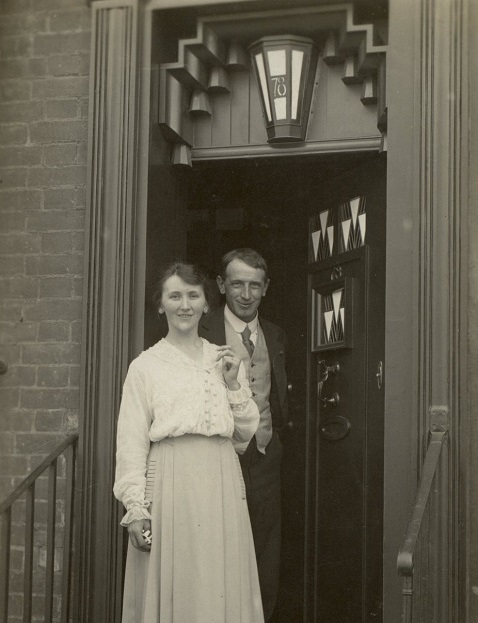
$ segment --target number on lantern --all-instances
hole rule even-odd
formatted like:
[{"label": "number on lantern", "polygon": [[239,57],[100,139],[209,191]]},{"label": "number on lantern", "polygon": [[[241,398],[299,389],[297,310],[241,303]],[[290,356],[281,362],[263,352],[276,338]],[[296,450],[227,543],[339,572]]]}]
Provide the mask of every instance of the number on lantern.
[{"label": "number on lantern", "polygon": [[286,95],[286,91],[285,78],[282,76],[278,77],[273,77],[272,79],[274,82],[274,98],[280,97],[284,97]]}]

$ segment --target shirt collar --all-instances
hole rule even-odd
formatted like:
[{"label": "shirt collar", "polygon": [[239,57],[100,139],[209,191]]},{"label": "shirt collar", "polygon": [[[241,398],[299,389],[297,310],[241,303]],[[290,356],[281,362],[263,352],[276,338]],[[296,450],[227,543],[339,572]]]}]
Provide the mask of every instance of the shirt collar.
[{"label": "shirt collar", "polygon": [[242,333],[247,324],[252,334],[257,331],[258,323],[258,314],[248,323],[245,322],[236,316],[229,308],[226,303],[224,310],[224,315],[226,319],[237,333]]}]

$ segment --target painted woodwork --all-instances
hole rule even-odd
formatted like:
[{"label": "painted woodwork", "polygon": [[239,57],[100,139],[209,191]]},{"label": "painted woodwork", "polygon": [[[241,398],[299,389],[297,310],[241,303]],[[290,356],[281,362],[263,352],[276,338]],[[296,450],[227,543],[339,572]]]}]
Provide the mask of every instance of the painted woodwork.
[{"label": "painted woodwork", "polygon": [[[448,572],[440,604],[442,621],[464,621],[466,603],[461,594],[466,561],[458,526],[463,518],[464,487],[458,474],[467,457],[460,436],[467,430],[466,389],[466,329],[464,301],[466,246],[467,78],[467,2],[447,0],[390,0],[390,36],[394,53],[387,56],[387,103],[385,99],[385,49],[380,53],[381,63],[367,70],[373,79],[366,85],[356,73],[365,50],[340,54],[340,28],[331,20],[320,44],[330,62],[323,61],[321,76],[330,71],[330,89],[356,111],[378,109],[373,114],[373,132],[325,140],[304,142],[301,154],[379,150],[380,134],[387,121],[389,141],[387,206],[386,381],[384,386],[385,404],[384,620],[395,620],[400,612],[400,587],[394,564],[407,515],[407,502],[412,496],[428,430],[429,404],[449,405],[450,418],[449,479],[440,479],[440,489],[450,521],[441,561]],[[147,150],[153,127],[157,127],[161,90],[152,61],[155,30],[154,14],[168,8],[213,5],[216,0],[161,0],[141,3],[134,0],[103,0],[91,3],[93,16],[89,154],[89,207],[87,216],[81,444],[82,533],[77,536],[82,558],[80,602],[83,622],[118,621],[122,548],[117,526],[119,514],[111,495],[116,410],[126,363],[141,345],[144,319],[144,292],[146,216],[164,187],[150,179],[152,154]],[[165,106],[173,132],[167,138],[174,143],[191,124],[201,143],[212,147],[190,149],[193,161],[228,157],[293,155],[293,151],[270,151],[260,115],[232,127],[228,144],[224,144],[231,118],[249,114],[244,101],[235,101],[228,116],[225,100],[236,90],[249,89],[250,109],[259,110],[258,91],[252,88],[243,46],[229,48],[229,61],[209,73],[207,89],[213,114],[223,115],[214,135],[207,117],[186,115],[191,93],[175,77]],[[142,72],[139,84],[135,51],[139,30]],[[335,46],[324,47],[329,33],[336,33]],[[312,7],[298,8],[296,19],[301,19]],[[360,101],[361,97],[378,100],[366,108]],[[242,7],[254,8],[254,1],[240,2]],[[260,16],[251,10],[250,25]],[[322,21],[330,17],[320,5]],[[342,108],[340,123],[349,123]],[[181,110],[170,105],[175,99],[181,103]],[[162,147],[162,164],[169,151]],[[222,39],[231,40],[226,30]],[[311,124],[321,117],[315,113]]]},{"label": "painted woodwork", "polygon": [[384,360],[385,248],[386,190],[386,163],[382,155],[382,160],[375,158],[367,165],[337,177],[332,186],[326,182],[322,186],[317,208],[313,203],[309,226],[309,327],[307,437],[307,516],[306,569],[310,579],[307,587],[305,620],[309,622],[330,621],[337,623],[383,621],[382,569],[384,420],[383,407],[384,398],[383,383],[379,383],[376,374]]},{"label": "painted woodwork", "polygon": [[115,450],[116,420],[120,401],[122,384],[131,355],[133,305],[142,303],[133,297],[135,210],[136,115],[138,3],[134,0],[95,2],[92,7],[92,50],[90,92],[87,219],[86,228],[84,311],[82,364],[81,417],[79,456],[81,475],[81,517],[78,534],[80,595],[78,600],[79,620],[86,622],[119,620],[121,607],[124,531],[119,525],[122,510],[112,495]]},{"label": "painted woodwork", "polygon": [[[198,18],[196,37],[178,40],[177,62],[161,63],[158,121],[168,141],[184,143],[198,150],[202,148],[265,144],[267,139],[259,101],[257,82],[252,73],[247,55],[247,48],[255,38],[282,28],[300,27],[300,33],[311,26],[302,19],[300,26],[289,23],[298,17],[296,9],[271,12],[231,16]],[[314,88],[315,98],[312,105],[306,142],[361,138],[377,136],[386,129],[385,78],[386,45],[375,43],[379,38],[378,29],[372,24],[354,24],[352,4],[339,7],[314,7],[307,10],[307,20],[313,22],[315,27],[311,33],[321,52]],[[220,70],[223,76],[222,88],[218,89],[215,83]],[[226,29],[232,23],[235,27],[233,37]]]}]

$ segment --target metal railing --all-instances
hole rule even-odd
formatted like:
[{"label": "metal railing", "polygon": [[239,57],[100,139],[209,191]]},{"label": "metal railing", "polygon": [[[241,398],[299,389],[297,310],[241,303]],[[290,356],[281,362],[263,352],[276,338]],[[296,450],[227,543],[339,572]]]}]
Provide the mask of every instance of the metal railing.
[{"label": "metal railing", "polygon": [[64,455],[66,464],[65,477],[63,535],[61,546],[63,553],[61,583],[61,623],[67,623],[71,615],[72,601],[72,567],[74,504],[74,489],[78,435],[74,434],[64,439],[15,489],[0,505],[0,621],[8,622],[10,599],[10,588],[12,541],[12,509],[21,496],[25,493],[25,504],[22,609],[23,623],[30,623],[32,619],[32,601],[34,580],[35,488],[39,477],[48,469],[48,482],[46,528],[45,585],[43,608],[45,623],[51,623],[54,616],[55,571],[55,553],[58,543],[56,543],[58,463],[60,456]]},{"label": "metal railing", "polygon": [[428,532],[430,528],[425,520],[426,512],[430,505],[432,489],[438,470],[440,458],[447,431],[443,430],[438,432],[430,432],[430,439],[422,469],[421,476],[411,514],[409,518],[405,535],[397,559],[398,572],[403,579],[402,590],[402,623],[412,623],[413,619],[414,597],[415,588],[414,583],[416,550],[421,538],[426,546],[430,536]]}]

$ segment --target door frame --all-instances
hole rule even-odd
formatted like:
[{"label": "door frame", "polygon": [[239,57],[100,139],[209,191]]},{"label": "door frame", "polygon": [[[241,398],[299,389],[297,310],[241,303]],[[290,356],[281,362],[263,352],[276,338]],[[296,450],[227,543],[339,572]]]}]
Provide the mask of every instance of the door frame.
[{"label": "door frame", "polygon": [[[446,406],[450,415],[450,477],[444,493],[454,514],[446,545],[450,577],[456,578],[448,588],[455,620],[461,620],[459,586],[467,563],[458,564],[458,521],[464,521],[464,486],[458,478],[458,466],[469,464],[460,435],[466,434],[469,418],[465,403],[467,355],[466,290],[468,281],[467,260],[468,169],[467,88],[468,49],[466,0],[390,0],[387,102],[389,107],[388,146],[386,313],[384,578],[384,620],[395,620],[401,608],[400,585],[395,568],[396,557],[409,512],[430,425],[430,408],[434,405]],[[111,495],[116,412],[128,361],[142,350],[144,306],[150,100],[157,76],[150,65],[153,13],[159,9],[219,4],[216,0],[93,0],[88,169],[88,198],[85,255],[85,280],[81,394],[80,463],[81,518],[77,535],[81,561],[79,602],[82,622],[119,621],[123,539],[117,523],[119,510]],[[250,9],[255,0],[223,0],[219,3],[241,2]],[[125,179],[122,193],[113,191]],[[101,596],[94,592],[101,585]]]}]

